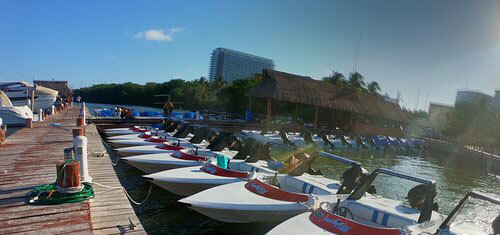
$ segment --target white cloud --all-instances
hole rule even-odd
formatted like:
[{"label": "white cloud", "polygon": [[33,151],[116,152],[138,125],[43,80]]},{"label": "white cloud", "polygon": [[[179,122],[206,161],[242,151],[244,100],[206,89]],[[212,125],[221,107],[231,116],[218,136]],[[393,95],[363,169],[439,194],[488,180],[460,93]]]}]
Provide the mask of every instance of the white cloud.
[{"label": "white cloud", "polygon": [[160,41],[169,42],[173,41],[173,36],[184,30],[181,28],[171,28],[167,30],[159,29],[150,29],[142,32],[138,32],[133,36],[136,38],[142,39],[150,41]]},{"label": "white cloud", "polygon": [[171,28],[170,31],[172,34],[179,33],[180,32],[184,30],[181,28]]}]

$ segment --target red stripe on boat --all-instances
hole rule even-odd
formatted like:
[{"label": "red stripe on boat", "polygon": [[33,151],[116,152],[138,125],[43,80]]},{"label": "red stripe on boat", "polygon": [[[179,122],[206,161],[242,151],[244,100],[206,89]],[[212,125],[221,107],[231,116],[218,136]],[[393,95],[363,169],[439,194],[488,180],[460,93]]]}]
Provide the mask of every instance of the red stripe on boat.
[{"label": "red stripe on boat", "polygon": [[184,152],[180,151],[177,151],[173,153],[172,152],[171,156],[176,158],[184,160],[199,161],[204,161],[208,160],[208,158],[204,156],[201,156],[188,154]]},{"label": "red stripe on boat", "polygon": [[135,132],[147,132],[150,130],[142,129],[136,129],[131,131]]},{"label": "red stripe on boat", "polygon": [[160,138],[155,138],[151,137],[149,138],[148,138],[144,141],[151,142],[162,143],[166,141]]},{"label": "red stripe on boat", "polygon": [[246,178],[248,177],[248,173],[246,172],[229,170],[227,169],[221,168],[215,165],[211,164],[205,164],[200,170],[205,172],[209,174],[226,177],[233,177],[242,178]]},{"label": "red stripe on boat", "polygon": [[162,144],[154,147],[165,150],[177,150],[175,151],[183,149],[183,147],[177,146],[173,146],[165,144]]},{"label": "red stripe on boat", "polygon": [[152,137],[153,136],[144,133],[142,134],[138,137],[143,138],[147,139]]},{"label": "red stripe on boat", "polygon": [[250,191],[261,196],[277,200],[293,202],[304,202],[308,201],[308,195],[303,194],[299,194],[286,191],[279,189],[271,185],[261,181],[259,179],[255,179],[245,184],[245,188]]},{"label": "red stripe on boat", "polygon": [[340,216],[335,214],[330,213],[321,208],[319,208],[311,213],[309,217],[310,221],[317,226],[323,229],[336,234],[363,235],[401,235],[401,230],[396,228],[386,228],[374,227],[363,224],[357,222]]}]

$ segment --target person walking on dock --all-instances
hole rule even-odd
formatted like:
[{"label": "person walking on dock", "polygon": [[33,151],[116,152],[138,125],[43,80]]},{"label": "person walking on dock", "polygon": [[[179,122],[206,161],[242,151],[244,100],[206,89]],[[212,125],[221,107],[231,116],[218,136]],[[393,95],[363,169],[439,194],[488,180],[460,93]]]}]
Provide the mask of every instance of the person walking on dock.
[{"label": "person walking on dock", "polygon": [[173,103],[172,102],[169,102],[165,103],[165,104],[163,108],[164,113],[166,117],[170,117],[171,113],[172,114],[174,107]]}]

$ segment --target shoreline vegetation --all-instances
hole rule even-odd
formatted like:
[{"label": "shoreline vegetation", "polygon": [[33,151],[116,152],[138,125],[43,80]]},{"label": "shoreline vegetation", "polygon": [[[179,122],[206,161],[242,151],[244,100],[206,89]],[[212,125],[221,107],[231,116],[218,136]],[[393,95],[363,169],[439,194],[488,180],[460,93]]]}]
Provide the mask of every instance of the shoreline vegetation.
[{"label": "shoreline vegetation", "polygon": [[[163,97],[155,97],[155,95],[170,94],[173,102],[183,102],[175,105],[176,109],[181,107],[189,110],[207,112],[226,112],[234,114],[239,117],[243,117],[245,111],[250,108],[250,98],[245,96],[246,92],[257,85],[262,80],[262,76],[258,74],[255,76],[233,81],[230,85],[221,77],[211,82],[204,76],[190,81],[179,79],[173,79],[162,83],[150,82],[143,85],[129,82],[120,84],[98,84],[73,90],[75,96],[81,96],[87,102],[120,105],[132,105],[162,108],[162,104],[155,104],[155,102],[164,102]],[[448,122],[445,128],[436,130],[439,134],[439,138],[450,140],[457,143],[467,142],[476,144],[481,143],[487,143],[488,147],[498,148],[500,144],[500,113],[493,111],[487,102],[479,102],[478,103],[462,104],[457,105],[448,115]],[[366,82],[363,76],[357,72],[351,73],[347,78],[341,73],[333,71],[330,75],[322,78],[321,80],[341,88],[349,88],[372,95],[380,95],[381,90],[380,86],[376,81]],[[276,101],[274,113],[280,114],[275,119],[291,117],[295,115],[295,104]],[[257,115],[264,115],[266,111],[266,99],[252,98],[251,103],[251,110]],[[306,105],[301,105],[296,116],[304,122],[313,120],[314,108]],[[403,112],[407,115],[410,122],[419,118],[427,118],[428,114],[422,110],[412,111],[402,107]]]}]

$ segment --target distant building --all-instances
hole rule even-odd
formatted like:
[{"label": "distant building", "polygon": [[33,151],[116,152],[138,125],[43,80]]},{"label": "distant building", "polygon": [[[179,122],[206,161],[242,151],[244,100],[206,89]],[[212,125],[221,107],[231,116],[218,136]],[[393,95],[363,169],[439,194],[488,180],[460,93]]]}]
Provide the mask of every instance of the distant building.
[{"label": "distant building", "polygon": [[493,97],[489,95],[483,93],[479,91],[473,90],[458,90],[457,93],[456,98],[455,105],[462,103],[466,103],[479,102],[483,100],[484,100],[489,103],[492,101]]},{"label": "distant building", "polygon": [[443,104],[432,102],[430,102],[428,120],[431,127],[440,129],[445,128],[447,124],[447,116],[448,112],[452,110],[455,107],[452,105]]},{"label": "distant building", "polygon": [[492,100],[492,103],[491,104],[493,109],[497,111],[500,111],[500,89],[496,89],[495,91],[495,95]]},{"label": "distant building", "polygon": [[253,76],[258,73],[261,73],[263,69],[274,69],[275,65],[273,60],[249,54],[224,48],[217,48],[212,51],[209,72],[209,80],[213,81],[220,77],[222,77],[226,82],[230,83],[235,80]]}]

